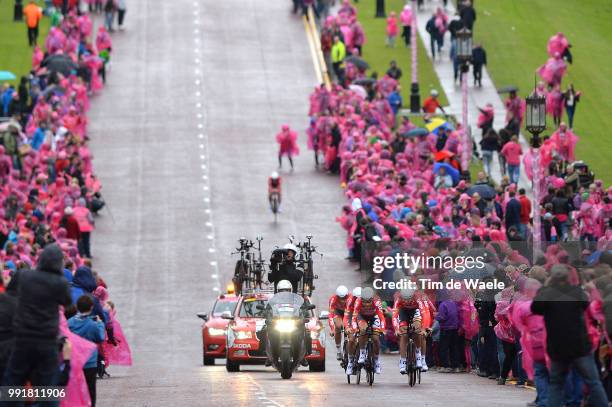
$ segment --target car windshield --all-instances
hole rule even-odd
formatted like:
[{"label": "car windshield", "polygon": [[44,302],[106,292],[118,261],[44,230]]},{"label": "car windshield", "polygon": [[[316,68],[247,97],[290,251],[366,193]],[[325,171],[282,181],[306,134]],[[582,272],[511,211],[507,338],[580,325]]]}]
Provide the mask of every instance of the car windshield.
[{"label": "car windshield", "polygon": [[244,317],[265,318],[265,310],[263,309],[261,310],[256,308],[259,304],[265,308],[267,300],[246,299],[242,303],[239,314],[240,317]]},{"label": "car windshield", "polygon": [[212,312],[213,316],[220,316],[223,312],[228,311],[230,312],[232,316],[233,316],[236,304],[236,302],[234,301],[217,301],[214,307]]}]

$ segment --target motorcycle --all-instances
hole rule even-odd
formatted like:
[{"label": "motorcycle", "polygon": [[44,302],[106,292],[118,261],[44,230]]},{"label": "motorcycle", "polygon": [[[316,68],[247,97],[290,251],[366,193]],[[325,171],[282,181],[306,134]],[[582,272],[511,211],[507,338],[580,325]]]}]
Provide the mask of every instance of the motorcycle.
[{"label": "motorcycle", "polygon": [[305,325],[308,321],[307,311],[314,309],[314,305],[305,303],[303,298],[299,295],[287,292],[281,292],[271,298],[266,307],[266,324],[267,342],[266,351],[269,359],[276,370],[280,372],[283,379],[290,379],[293,373],[303,361],[307,351],[306,338],[309,342],[311,337],[306,335]]}]

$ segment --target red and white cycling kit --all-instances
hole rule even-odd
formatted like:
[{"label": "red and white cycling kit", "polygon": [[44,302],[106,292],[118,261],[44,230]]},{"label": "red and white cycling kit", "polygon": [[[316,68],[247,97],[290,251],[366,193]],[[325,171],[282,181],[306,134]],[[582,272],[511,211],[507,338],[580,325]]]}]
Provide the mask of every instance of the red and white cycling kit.
[{"label": "red and white cycling kit", "polygon": [[414,299],[406,300],[402,298],[398,293],[395,297],[392,316],[392,323],[395,331],[399,331],[401,327],[407,327],[413,322],[421,322],[421,315],[419,309],[419,304]]},{"label": "red and white cycling kit", "polygon": [[375,330],[384,332],[385,328],[385,319],[381,301],[378,297],[374,297],[372,301],[368,302],[363,302],[361,297],[357,299],[354,306],[352,318],[352,325],[353,329],[358,329],[358,321],[363,320],[369,322]]},{"label": "red and white cycling kit", "polygon": [[357,297],[356,297],[351,294],[349,294],[347,299],[346,302],[344,314],[343,319],[343,323],[345,331],[346,331],[351,328],[352,322],[352,317],[355,303],[357,299]]},{"label": "red and white cycling kit", "polygon": [[329,314],[328,323],[331,330],[335,329],[334,321],[336,317],[344,319],[346,306],[348,302],[349,297],[348,295],[343,298],[341,298],[334,294],[330,297],[329,304]]}]

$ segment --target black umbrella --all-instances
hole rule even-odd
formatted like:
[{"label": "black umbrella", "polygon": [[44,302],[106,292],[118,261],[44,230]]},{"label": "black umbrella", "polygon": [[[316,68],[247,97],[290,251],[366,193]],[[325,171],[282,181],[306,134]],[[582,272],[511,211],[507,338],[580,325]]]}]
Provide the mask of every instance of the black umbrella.
[{"label": "black umbrella", "polygon": [[408,138],[422,136],[428,135],[430,133],[428,129],[422,128],[416,128],[401,134],[402,137]]},{"label": "black umbrella", "polygon": [[518,92],[519,88],[518,87],[514,85],[509,85],[511,86],[506,86],[498,89],[498,93],[500,94],[507,93]]},{"label": "black umbrella", "polygon": [[369,69],[369,64],[363,59],[359,57],[354,56],[350,56],[346,58],[345,57],[345,62],[349,62],[356,66],[359,70],[365,71],[365,70]]},{"label": "black umbrella", "polygon": [[471,196],[477,193],[479,194],[481,198],[486,199],[493,199],[496,195],[494,188],[487,184],[477,184],[471,187],[466,191],[469,196]]},{"label": "black umbrella", "polygon": [[370,78],[362,78],[353,81],[352,84],[364,86],[370,86],[376,83],[376,79]]},{"label": "black umbrella", "polygon": [[63,74],[64,76],[68,76],[72,70],[76,70],[78,67],[77,65],[69,56],[61,54],[55,54],[44,59],[40,66],[46,67],[49,72],[57,72]]}]

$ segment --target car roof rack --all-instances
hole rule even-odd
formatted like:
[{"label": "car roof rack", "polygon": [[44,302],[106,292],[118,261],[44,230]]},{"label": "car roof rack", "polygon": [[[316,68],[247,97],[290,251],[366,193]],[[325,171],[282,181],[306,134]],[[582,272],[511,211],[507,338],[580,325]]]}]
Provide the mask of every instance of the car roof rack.
[{"label": "car roof rack", "polygon": [[267,287],[265,288],[249,288],[243,289],[242,293],[241,293],[243,296],[248,295],[269,294],[274,294],[274,290],[273,287]]}]

